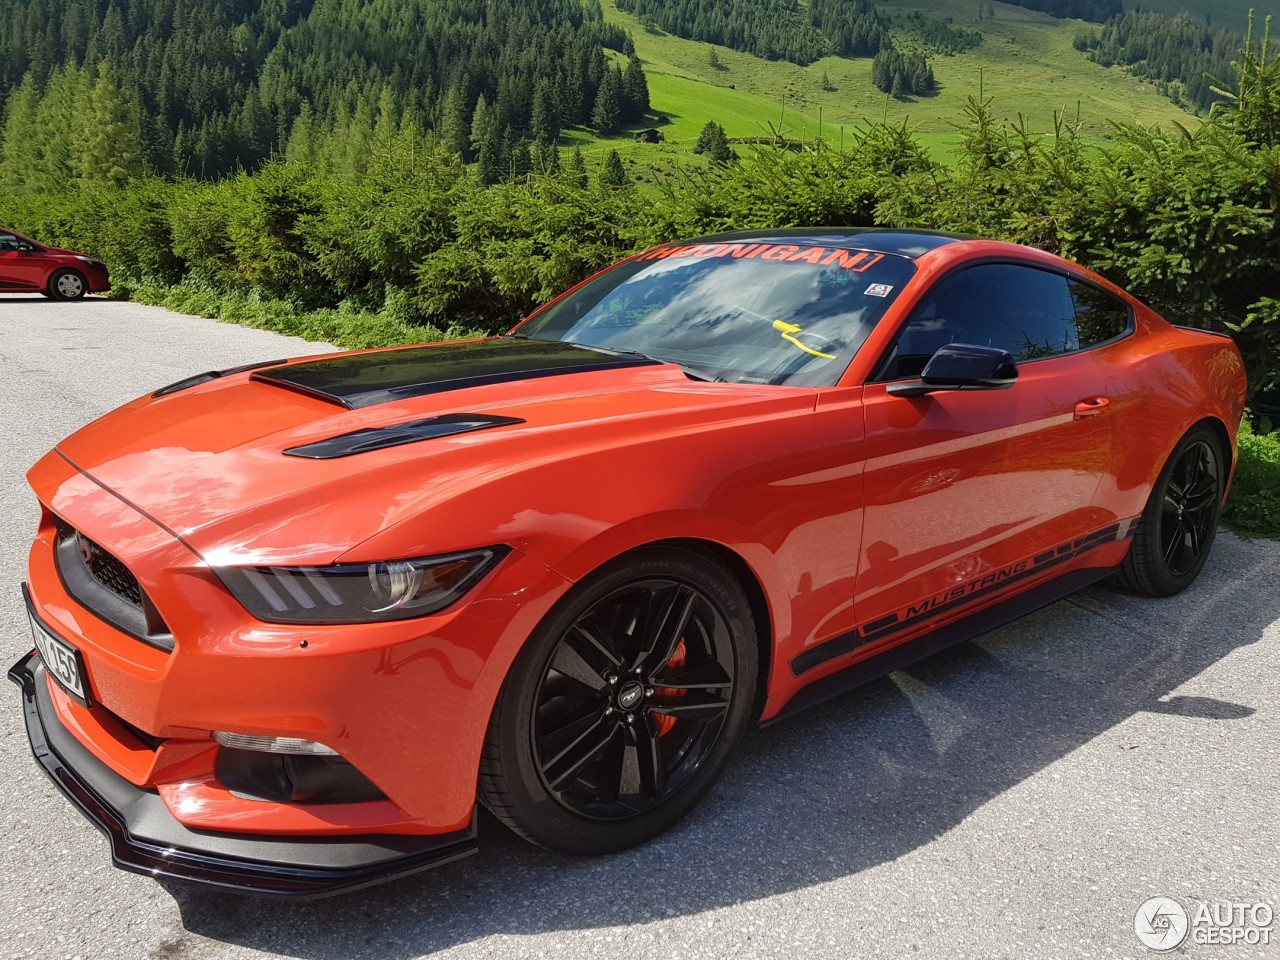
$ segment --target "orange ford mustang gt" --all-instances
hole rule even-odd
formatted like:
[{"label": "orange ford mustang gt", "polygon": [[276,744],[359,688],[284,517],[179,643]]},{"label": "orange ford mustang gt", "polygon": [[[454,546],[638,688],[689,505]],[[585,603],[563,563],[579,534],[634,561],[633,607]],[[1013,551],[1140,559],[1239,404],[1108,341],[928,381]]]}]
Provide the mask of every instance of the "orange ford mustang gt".
[{"label": "orange ford mustang gt", "polygon": [[604,270],[501,337],[281,361],[194,376],[135,401],[70,436],[29,471],[42,511],[25,590],[36,648],[9,672],[22,688],[32,750],[63,792],[108,834],[119,867],[247,890],[297,896],[349,889],[448,861],[475,849],[477,799],[520,835],[554,850],[593,855],[643,842],[679,821],[711,787],[743,732],[993,627],[1108,575],[1145,594],[1169,595],[1190,585],[1206,560],[1232,473],[1245,389],[1241,358],[1229,338],[1173,326],[1107,281],[1057,257],[1019,246],[918,232],[794,229],[724,235],[657,247]]}]

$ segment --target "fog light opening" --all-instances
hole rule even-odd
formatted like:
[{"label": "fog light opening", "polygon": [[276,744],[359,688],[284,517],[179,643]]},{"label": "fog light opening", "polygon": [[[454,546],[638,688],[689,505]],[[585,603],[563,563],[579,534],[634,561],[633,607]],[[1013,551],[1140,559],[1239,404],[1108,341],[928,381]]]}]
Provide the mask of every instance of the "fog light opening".
[{"label": "fog light opening", "polygon": [[215,775],[218,781],[234,795],[243,799],[289,803],[356,803],[387,800],[385,794],[347,761],[330,753],[320,755],[272,752],[230,746],[219,740],[222,745],[215,762]]}]

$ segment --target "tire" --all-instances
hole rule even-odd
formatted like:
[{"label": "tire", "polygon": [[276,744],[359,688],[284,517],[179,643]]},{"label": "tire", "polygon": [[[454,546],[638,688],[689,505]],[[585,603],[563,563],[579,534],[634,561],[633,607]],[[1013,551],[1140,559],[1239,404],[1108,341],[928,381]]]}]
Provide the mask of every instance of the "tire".
[{"label": "tire", "polygon": [[755,702],[757,671],[756,631],[745,593],[734,577],[714,561],[684,549],[646,548],[606,565],[578,584],[539,624],[513,664],[494,709],[483,750],[479,777],[480,799],[499,820],[529,841],[566,854],[599,855],[624,849],[652,839],[681,820],[714,784],[750,720]]},{"label": "tire", "polygon": [[50,277],[47,288],[47,296],[55,300],[70,301],[82,299],[88,290],[88,285],[84,275],[74,269],[61,269],[53,273]]},{"label": "tire", "polygon": [[1219,438],[1208,425],[1200,424],[1191,429],[1175,447],[1154,486],[1135,533],[1132,545],[1116,576],[1119,584],[1134,592],[1159,597],[1171,596],[1185,589],[1196,579],[1208,557],[1222,510],[1226,472]]}]

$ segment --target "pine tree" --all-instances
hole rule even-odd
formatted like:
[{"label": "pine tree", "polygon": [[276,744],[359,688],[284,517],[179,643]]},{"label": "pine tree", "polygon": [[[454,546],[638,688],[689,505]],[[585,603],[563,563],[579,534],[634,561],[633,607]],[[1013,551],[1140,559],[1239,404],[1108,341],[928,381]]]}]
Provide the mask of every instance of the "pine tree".
[{"label": "pine tree", "polygon": [[606,187],[622,187],[627,185],[631,182],[621,158],[616,149],[611,149],[608,154],[598,174],[599,183]]},{"label": "pine tree", "polygon": [[92,100],[93,84],[88,71],[70,65],[53,72],[37,110],[37,128],[40,134],[40,161],[35,174],[35,190],[62,190],[78,174],[92,118],[85,108]]},{"label": "pine tree", "polygon": [[335,129],[335,135],[340,135],[341,152],[339,172],[345,175],[358,177],[367,172],[370,157],[368,147],[373,135],[374,119],[369,101],[362,97],[357,104],[348,128],[344,131]]},{"label": "pine tree", "polygon": [[268,111],[264,108],[255,88],[251,89],[236,116],[235,129],[235,137],[239,145],[238,152],[242,163],[246,168],[255,167],[263,160],[270,156],[274,145],[274,123]]},{"label": "pine tree", "polygon": [[650,97],[646,77],[639,60],[633,57],[629,62],[623,77],[628,102],[631,108],[629,119],[636,120],[643,118],[650,108]]},{"label": "pine tree", "polygon": [[554,176],[561,173],[562,169],[559,150],[553,145],[535,143],[532,151],[534,172],[541,174]]},{"label": "pine tree", "polygon": [[377,117],[374,122],[372,148],[378,155],[389,156],[394,152],[399,132],[400,118],[395,96],[389,86],[385,86],[379,96]]},{"label": "pine tree", "polygon": [[474,111],[470,129],[469,142],[472,156],[478,156],[483,145],[491,138],[496,139],[497,127],[497,116],[490,108],[485,97],[482,93],[478,99]]},{"label": "pine tree", "polygon": [[292,125],[285,150],[285,156],[288,161],[300,164],[309,168],[315,165],[319,158],[313,111],[309,101],[304,101]]},{"label": "pine tree", "polygon": [[735,156],[730,147],[723,127],[714,121],[709,121],[703,128],[694,149],[695,153],[705,154],[711,160],[722,163],[732,160]]},{"label": "pine tree", "polygon": [[136,105],[127,100],[117,84],[114,71],[108,61],[101,61],[98,67],[98,77],[92,88],[87,116],[80,113],[83,121],[76,133],[78,149],[72,159],[72,168],[80,183],[104,183],[118,187],[131,177],[141,173],[140,139],[140,122]]},{"label": "pine tree", "polygon": [[514,162],[514,154],[517,144],[517,140],[512,126],[508,125],[504,128],[500,143],[500,147],[498,155],[498,165],[501,172],[501,179],[510,179],[515,175]]},{"label": "pine tree", "polygon": [[905,96],[907,89],[903,73],[900,69],[894,71],[892,80],[891,95],[895,98],[901,98]]},{"label": "pine tree", "polygon": [[566,168],[566,173],[570,182],[579,188],[586,188],[588,180],[585,162],[580,148],[575,146],[569,158]]},{"label": "pine tree", "polygon": [[884,92],[889,92],[892,86],[892,75],[889,65],[889,59],[892,54],[890,50],[882,50],[873,58],[872,75],[873,84],[876,88]]},{"label": "pine tree", "polygon": [[910,73],[910,92],[917,95],[924,95],[928,90],[928,66],[926,62],[923,58],[918,58],[915,63]]},{"label": "pine tree", "polygon": [[511,164],[513,178],[522,178],[528,176],[533,170],[533,160],[527,141],[521,140],[512,151],[512,157]]},{"label": "pine tree", "polygon": [[606,134],[617,133],[622,119],[622,101],[619,76],[617,70],[609,69],[605,73],[600,86],[592,113],[592,125],[598,132]]},{"label": "pine tree", "polygon": [[461,82],[454,82],[447,90],[439,105],[436,132],[437,144],[449,153],[465,157],[469,144],[469,128],[465,95]]},{"label": "pine tree", "polygon": [[7,102],[3,137],[0,141],[4,151],[0,160],[0,188],[7,192],[17,192],[36,187],[42,161],[41,150],[41,132],[38,123],[40,96],[34,79],[29,72]]},{"label": "pine tree", "polygon": [[495,130],[481,145],[478,152],[477,172],[481,183],[485,185],[491,185],[497,183],[501,178],[502,174],[500,150],[500,142]]},{"label": "pine tree", "polygon": [[560,118],[555,102],[553,90],[549,81],[544,80],[539,82],[534,95],[532,115],[530,129],[537,144],[552,145],[558,140],[560,132]]}]

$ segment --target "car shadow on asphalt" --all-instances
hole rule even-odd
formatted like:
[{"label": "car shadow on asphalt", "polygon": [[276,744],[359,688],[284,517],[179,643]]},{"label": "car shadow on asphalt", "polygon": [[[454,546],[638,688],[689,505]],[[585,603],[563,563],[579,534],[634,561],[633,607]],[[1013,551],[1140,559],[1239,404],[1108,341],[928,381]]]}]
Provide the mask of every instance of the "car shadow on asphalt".
[{"label": "car shadow on asphalt", "polygon": [[296,903],[253,899],[167,883],[189,933],[306,960],[343,960],[364,955],[400,960],[501,934],[521,935],[652,922],[794,891],[874,868],[930,843],[992,799],[1142,710],[1226,723],[1251,715],[1252,705],[1168,694],[1241,646],[1257,642],[1278,612],[1258,597],[1273,595],[1278,546],[1223,536],[1195,589],[1173,599],[1155,601],[1096,586],[1018,622],[748,737],[738,758],[716,789],[685,823],[642,849],[595,860],[560,857],[520,841],[487,816],[481,819],[481,852],[464,861],[387,885],[326,900]]}]

